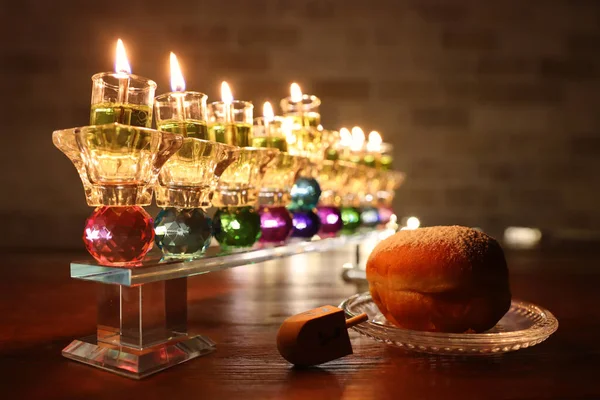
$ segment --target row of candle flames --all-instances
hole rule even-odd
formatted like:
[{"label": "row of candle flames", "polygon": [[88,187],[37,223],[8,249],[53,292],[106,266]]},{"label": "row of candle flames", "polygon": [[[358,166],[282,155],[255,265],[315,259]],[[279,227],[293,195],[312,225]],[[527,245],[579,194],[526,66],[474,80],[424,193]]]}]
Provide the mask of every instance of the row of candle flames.
[{"label": "row of candle flames", "polygon": [[[152,218],[139,207],[149,205],[155,193],[157,206],[169,210],[199,210],[194,216],[202,230],[207,227],[202,210],[212,206],[220,207],[218,212],[230,215],[221,219],[221,245],[236,246],[241,244],[238,230],[259,228],[259,234],[241,246],[251,245],[269,225],[261,225],[266,212],[277,212],[291,229],[291,217],[285,209],[290,205],[299,212],[311,212],[318,205],[335,214],[335,233],[341,226],[343,208],[350,209],[353,215],[363,206],[377,213],[377,207],[389,218],[395,189],[402,183],[405,175],[391,170],[392,157],[381,149],[386,148],[377,132],[370,132],[367,142],[361,127],[336,131],[323,129],[318,111],[320,100],[315,96],[303,95],[297,83],[291,85],[291,97],[281,101],[284,117],[275,117],[270,103],[265,103],[264,116],[253,121],[251,102],[234,101],[227,83],[222,84],[223,101],[211,103],[211,116],[207,124],[205,94],[185,91],[185,82],[175,55],[171,54],[171,92],[154,98],[156,84],[151,80],[132,75],[122,42],[118,40],[116,72],[93,75],[91,126],[54,131],[53,143],[71,159],[78,171],[84,187],[88,205],[98,207],[86,223],[84,241],[89,252],[102,264],[126,266],[137,265],[151,247],[155,234],[147,230]],[[139,238],[134,240],[132,230],[125,236],[112,234],[107,224],[109,212],[117,223],[121,213],[110,208],[133,207],[129,212],[139,223]],[[243,227],[230,222],[231,232],[225,232],[224,221],[236,221],[247,209],[250,213],[258,204],[261,220]],[[207,245],[205,233],[193,239],[194,232],[188,232],[189,240],[199,241],[194,256],[203,253]],[[186,255],[188,244],[177,245],[171,254]],[[158,130],[151,130],[153,108],[156,112]],[[180,224],[184,214],[174,214]],[[374,223],[387,222],[377,216]],[[300,177],[304,180],[301,186],[296,179]],[[162,247],[165,256],[171,251]],[[277,234],[283,241],[288,236]]]},{"label": "row of candle flames", "polygon": [[[282,151],[288,151],[292,154],[300,154],[311,157],[310,150],[298,143],[298,136],[293,132],[302,129],[313,129],[324,132],[318,111],[320,100],[316,96],[304,95],[298,83],[292,83],[290,89],[290,97],[282,100],[281,104],[285,115],[292,118],[276,117],[271,103],[267,101],[263,106],[263,116],[255,119],[255,129],[248,131],[247,135],[255,135],[257,139],[247,138],[236,141],[235,135],[226,139],[216,137],[207,132],[198,134],[193,128],[191,132],[185,132],[186,125],[205,124],[207,119],[212,124],[252,124],[252,106],[250,102],[234,100],[231,90],[227,82],[222,82],[221,89],[222,101],[211,103],[207,114],[206,105],[206,96],[198,92],[186,92],[186,83],[175,53],[170,53],[171,92],[156,97],[157,125],[160,130],[176,133],[184,133],[188,136],[217,141],[228,140],[229,144],[243,146],[265,147],[265,141],[261,141],[261,137],[281,138],[281,141],[267,141],[269,147],[275,147]],[[361,163],[373,167],[378,166],[384,169],[391,169],[391,145],[382,142],[382,138],[378,131],[371,131],[367,138],[361,127],[355,126],[350,130],[344,127],[337,131],[327,131],[328,146],[332,150],[325,154],[325,158],[334,159],[340,158]],[[115,69],[119,85],[114,104],[126,104],[130,101],[128,92],[133,76],[123,43],[119,38],[117,45]],[[147,98],[149,108],[147,117],[142,121],[148,128],[152,124],[152,94]],[[145,81],[152,93],[157,85],[150,80],[136,77]],[[92,108],[98,108],[98,103],[105,103],[101,97],[92,100]],[[92,112],[92,124],[97,124],[99,120],[98,115]],[[193,103],[198,102],[196,110]]]}]

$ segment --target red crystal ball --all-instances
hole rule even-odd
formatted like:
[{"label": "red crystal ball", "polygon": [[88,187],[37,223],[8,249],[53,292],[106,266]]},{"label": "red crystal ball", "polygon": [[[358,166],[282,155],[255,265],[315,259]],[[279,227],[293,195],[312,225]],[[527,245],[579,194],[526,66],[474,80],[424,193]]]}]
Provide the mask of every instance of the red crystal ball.
[{"label": "red crystal ball", "polygon": [[136,206],[129,207],[98,207],[86,221],[83,238],[87,251],[101,264],[115,266],[135,266],[140,264],[144,257],[152,248],[154,241],[153,219],[142,207]]}]

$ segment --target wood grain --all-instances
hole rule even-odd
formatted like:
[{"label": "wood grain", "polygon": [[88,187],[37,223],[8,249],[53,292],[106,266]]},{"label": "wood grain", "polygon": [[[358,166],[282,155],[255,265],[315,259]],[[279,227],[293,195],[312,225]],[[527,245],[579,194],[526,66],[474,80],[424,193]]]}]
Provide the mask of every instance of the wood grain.
[{"label": "wood grain", "polygon": [[72,339],[92,333],[95,328],[95,285],[69,278],[69,261],[82,254],[6,254],[0,264],[0,399],[132,399],[136,398],[259,399],[469,399],[600,399],[598,358],[600,354],[600,262],[596,249],[548,249],[507,253],[514,297],[534,302],[550,309],[560,321],[559,331],[540,346],[493,358],[451,358],[415,354],[380,344],[351,332],[354,354],[316,368],[301,370],[292,368],[277,353],[275,338],[280,323],[288,316],[325,304],[337,305],[342,299],[366,288],[341,281],[340,264],[352,257],[341,252],[319,255],[302,255],[289,259],[242,267],[192,278],[189,284],[189,315],[192,328],[209,336],[218,343],[217,352],[173,368],[142,381],[129,380],[63,358],[59,352]]}]

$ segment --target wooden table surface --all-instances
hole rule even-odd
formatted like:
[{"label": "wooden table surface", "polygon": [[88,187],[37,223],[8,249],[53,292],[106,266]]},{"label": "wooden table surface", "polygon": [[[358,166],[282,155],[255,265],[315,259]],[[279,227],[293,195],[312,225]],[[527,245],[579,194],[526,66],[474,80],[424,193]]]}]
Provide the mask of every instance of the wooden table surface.
[{"label": "wooden table surface", "polygon": [[180,365],[141,381],[127,379],[63,358],[60,350],[73,339],[95,332],[95,284],[69,279],[69,262],[82,254],[6,254],[0,265],[0,399],[155,399],[362,399],[600,399],[600,264],[597,250],[586,248],[566,249],[551,247],[543,250],[508,252],[513,297],[534,302],[551,310],[559,320],[559,329],[549,340],[535,347],[492,358],[457,358],[422,355],[387,346],[350,333],[355,354],[310,370],[294,370],[278,354],[275,344],[276,331],[285,317],[324,304],[338,305],[342,299],[367,288],[343,282],[340,276],[340,254],[301,255],[289,259],[242,267],[192,278],[189,282],[189,315],[192,328],[211,337],[219,345],[216,352]]}]

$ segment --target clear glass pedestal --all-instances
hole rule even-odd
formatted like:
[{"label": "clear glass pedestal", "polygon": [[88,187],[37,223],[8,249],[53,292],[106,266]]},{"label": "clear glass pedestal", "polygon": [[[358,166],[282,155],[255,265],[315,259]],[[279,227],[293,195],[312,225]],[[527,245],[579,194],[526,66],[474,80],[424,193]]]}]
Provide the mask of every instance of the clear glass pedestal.
[{"label": "clear glass pedestal", "polygon": [[140,379],[170,367],[210,353],[216,349],[216,345],[210,338],[188,331],[187,298],[188,277],[240,266],[311,252],[323,252],[351,245],[362,248],[361,244],[379,241],[384,231],[371,231],[346,236],[289,242],[283,245],[265,245],[257,244],[255,248],[245,251],[228,252],[216,247],[209,248],[204,256],[196,259],[146,259],[141,267],[123,268],[100,265],[93,261],[75,262],[71,263],[71,278],[95,282],[97,291],[97,334],[72,341],[62,352],[64,357],[134,379]]},{"label": "clear glass pedestal", "polygon": [[215,343],[205,336],[190,334],[187,329],[187,277],[132,286],[97,284],[98,302],[97,331],[95,335],[75,340],[62,351],[64,357],[135,379],[140,379],[167,368],[214,351]]}]

